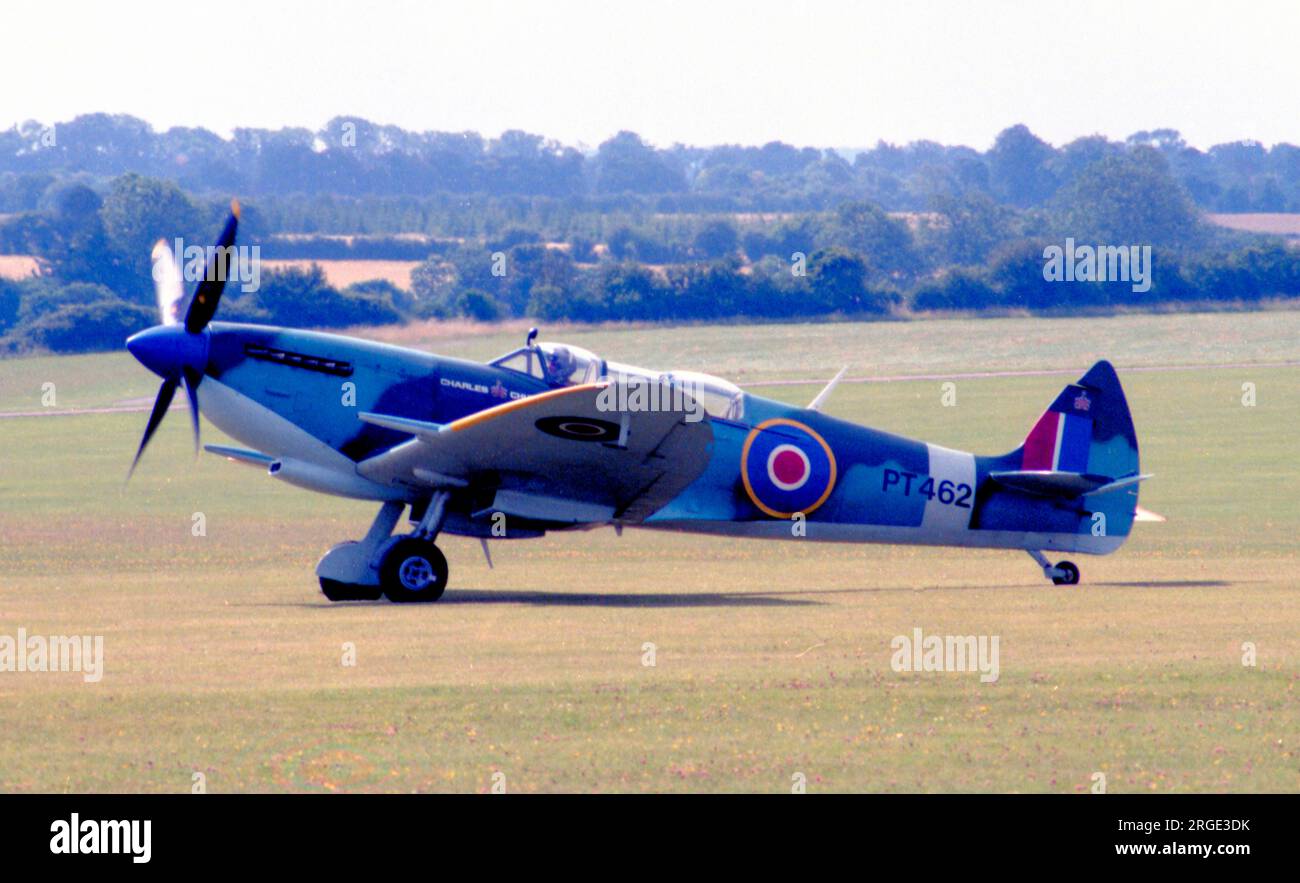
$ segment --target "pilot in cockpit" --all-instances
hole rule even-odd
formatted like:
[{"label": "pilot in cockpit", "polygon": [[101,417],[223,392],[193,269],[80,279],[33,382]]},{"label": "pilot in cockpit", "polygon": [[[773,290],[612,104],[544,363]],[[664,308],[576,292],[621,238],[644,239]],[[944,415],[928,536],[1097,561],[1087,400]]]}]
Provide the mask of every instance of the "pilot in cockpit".
[{"label": "pilot in cockpit", "polygon": [[566,346],[554,346],[545,356],[545,370],[547,382],[554,386],[564,386],[569,384],[576,367],[576,359]]},{"label": "pilot in cockpit", "polygon": [[489,363],[494,366],[521,373],[543,381],[551,388],[559,388],[578,384],[594,382],[605,374],[605,363],[594,354],[578,346],[539,342],[535,340],[536,330],[532,329],[524,346]]}]

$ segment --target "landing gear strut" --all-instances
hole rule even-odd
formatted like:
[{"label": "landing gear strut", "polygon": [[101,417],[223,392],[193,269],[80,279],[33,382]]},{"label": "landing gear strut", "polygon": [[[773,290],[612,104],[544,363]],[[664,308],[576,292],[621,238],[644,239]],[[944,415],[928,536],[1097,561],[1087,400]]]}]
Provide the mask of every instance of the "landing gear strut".
[{"label": "landing gear strut", "polygon": [[1045,576],[1057,585],[1077,585],[1080,579],[1080,573],[1078,567],[1073,563],[1067,560],[1060,561],[1054,567],[1050,562],[1039,550],[1026,550],[1029,555],[1037,562],[1042,569]]}]

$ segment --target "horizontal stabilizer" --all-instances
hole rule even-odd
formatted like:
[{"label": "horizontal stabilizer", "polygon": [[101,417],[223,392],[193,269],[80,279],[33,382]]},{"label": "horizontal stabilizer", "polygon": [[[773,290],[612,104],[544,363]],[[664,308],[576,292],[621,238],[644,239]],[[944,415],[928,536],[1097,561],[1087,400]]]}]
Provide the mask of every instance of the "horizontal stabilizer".
[{"label": "horizontal stabilizer", "polygon": [[1088,493],[1106,485],[1111,480],[1107,477],[1083,474],[1074,472],[1043,470],[996,471],[989,474],[992,479],[1009,488],[1037,495],[1073,498]]},{"label": "horizontal stabilizer", "polygon": [[216,455],[225,457],[231,460],[259,467],[266,468],[276,461],[272,456],[257,451],[218,445],[205,445],[204,449],[208,452]]},{"label": "horizontal stabilizer", "polygon": [[1004,486],[1027,493],[1043,496],[1072,498],[1088,494],[1098,494],[1107,493],[1133,485],[1150,477],[1149,475],[1139,475],[1116,479],[1104,476],[1064,471],[1034,470],[990,472],[991,478]]},{"label": "horizontal stabilizer", "polygon": [[1135,510],[1135,515],[1134,520],[1138,522],[1167,522],[1167,517],[1138,506]]},{"label": "horizontal stabilizer", "polygon": [[1090,492],[1093,494],[1103,494],[1135,485],[1152,477],[1151,473],[1150,474],[1134,475],[1112,481]]}]

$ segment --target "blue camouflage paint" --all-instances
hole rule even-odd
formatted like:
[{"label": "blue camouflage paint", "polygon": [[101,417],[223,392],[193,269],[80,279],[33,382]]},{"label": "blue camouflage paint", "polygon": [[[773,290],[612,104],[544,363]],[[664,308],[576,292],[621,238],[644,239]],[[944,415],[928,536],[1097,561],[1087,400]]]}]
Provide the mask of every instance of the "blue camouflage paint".
[{"label": "blue camouflage paint", "polygon": [[[920,530],[933,497],[916,491],[937,486],[940,476],[933,476],[926,444],[747,393],[742,422],[713,418],[710,458],[702,473],[684,492],[644,520],[646,524],[768,523],[802,511],[810,524],[866,525]],[[501,403],[550,389],[542,380],[496,367],[328,334],[212,322],[209,331],[207,373],[358,462],[409,440],[410,435],[359,421],[364,411],[443,424]],[[1137,488],[1065,502],[1045,499],[996,485],[989,472],[1020,469],[1020,448],[999,457],[973,457],[975,482],[970,498],[969,532],[1033,532],[1086,535],[1096,531],[1096,513],[1103,514],[1108,535],[1122,537],[1130,531]],[[1065,415],[1057,464],[1060,469],[1112,477],[1135,474],[1138,464],[1136,437],[1118,379],[1109,363],[1099,362],[1076,384],[1069,385],[1051,405]],[[770,454],[782,445],[796,447],[807,459],[808,479],[797,488],[781,488],[772,481]],[[1086,414],[1079,408],[1081,392],[1088,398]]]},{"label": "blue camouflage paint", "polygon": [[[516,376],[503,383],[502,371],[482,364],[427,354],[403,348],[322,333],[213,322],[211,326],[207,374],[236,389],[352,459],[361,460],[408,440],[410,435],[359,421],[358,413],[371,412],[444,424],[508,400],[511,394],[531,395],[549,388],[534,377]],[[269,348],[350,363],[351,371],[346,377],[250,358],[249,346]]]}]

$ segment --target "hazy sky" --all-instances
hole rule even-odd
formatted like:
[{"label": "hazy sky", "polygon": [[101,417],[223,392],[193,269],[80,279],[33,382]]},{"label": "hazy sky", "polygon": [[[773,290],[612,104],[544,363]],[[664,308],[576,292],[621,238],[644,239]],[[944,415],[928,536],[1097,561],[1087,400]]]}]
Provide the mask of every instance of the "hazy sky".
[{"label": "hazy sky", "polygon": [[91,111],[130,112],[160,128],[197,124],[227,135],[234,126],[317,128],[332,116],[349,113],[411,129],[476,130],[491,136],[513,127],[592,147],[622,128],[634,130],[656,144],[762,143],[776,139],[803,145],[848,147],[926,139],[986,148],[1000,129],[1020,121],[1054,144],[1098,132],[1118,139],[1141,129],[1172,127],[1198,147],[1244,138],[1300,143],[1300,1],[1275,2],[907,2],[602,2],[340,2],[74,3],[15,0],[0,12],[5,41],[0,57],[0,128],[31,118],[50,123]]}]

